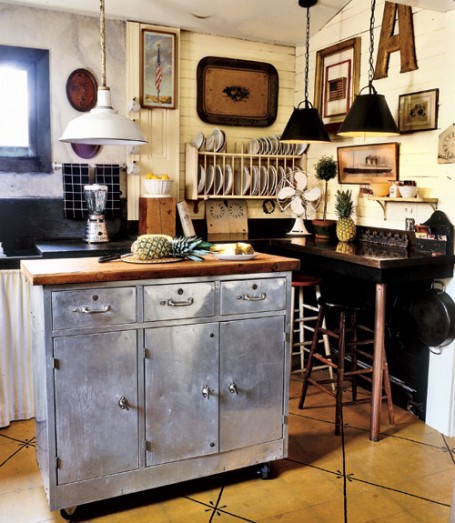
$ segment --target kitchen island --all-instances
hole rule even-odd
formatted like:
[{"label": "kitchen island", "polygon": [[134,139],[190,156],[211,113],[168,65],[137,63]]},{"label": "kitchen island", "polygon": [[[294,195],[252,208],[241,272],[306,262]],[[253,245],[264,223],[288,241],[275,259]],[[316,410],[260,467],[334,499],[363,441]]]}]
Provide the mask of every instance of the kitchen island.
[{"label": "kitchen island", "polygon": [[208,254],[203,262],[181,261],[174,263],[134,264],[121,261],[99,264],[96,258],[33,260],[22,261],[21,268],[31,285],[33,332],[33,353],[37,456],[51,510],[62,509],[69,515],[73,506],[253,465],[261,465],[287,456],[287,424],[290,363],[289,345],[291,271],[299,269],[299,260],[258,253],[254,259],[247,261],[220,261]]}]

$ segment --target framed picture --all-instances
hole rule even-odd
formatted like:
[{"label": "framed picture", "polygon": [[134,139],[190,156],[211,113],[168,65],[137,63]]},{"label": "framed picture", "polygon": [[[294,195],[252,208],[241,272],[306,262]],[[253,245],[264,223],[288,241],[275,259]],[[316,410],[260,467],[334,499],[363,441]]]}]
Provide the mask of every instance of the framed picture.
[{"label": "framed picture", "polygon": [[145,108],[163,108],[176,109],[177,76],[176,63],[177,35],[174,33],[143,29],[141,41],[141,106]]},{"label": "framed picture", "polygon": [[437,128],[438,106],[439,89],[432,89],[399,96],[399,132],[408,132],[428,130],[433,130]]},{"label": "framed picture", "polygon": [[262,127],[269,126],[276,120],[278,100],[278,74],[276,68],[272,65],[267,63],[218,57],[204,57],[197,65],[197,111],[201,120],[208,123],[241,126],[251,126]]},{"label": "framed picture", "polygon": [[337,132],[350,108],[353,100],[359,90],[360,66],[360,36],[336,44],[318,51],[316,55],[316,61],[314,106],[318,109],[328,132],[333,133]]},{"label": "framed picture", "polygon": [[337,147],[338,172],[339,182],[347,184],[367,184],[371,183],[398,180],[398,143],[384,143],[382,144],[362,145],[342,147]]}]

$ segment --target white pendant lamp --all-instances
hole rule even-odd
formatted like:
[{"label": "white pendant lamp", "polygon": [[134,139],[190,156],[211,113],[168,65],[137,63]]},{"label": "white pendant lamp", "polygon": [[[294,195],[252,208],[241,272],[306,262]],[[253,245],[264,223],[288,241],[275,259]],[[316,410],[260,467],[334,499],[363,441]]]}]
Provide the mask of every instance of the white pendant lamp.
[{"label": "white pendant lamp", "polygon": [[96,145],[140,145],[148,142],[135,122],[124,116],[119,115],[111,106],[111,93],[106,84],[106,61],[105,38],[105,17],[104,0],[100,0],[100,36],[101,58],[101,85],[98,89],[97,96],[97,104],[90,112],[70,121],[62,135],[59,141],[70,143]]},{"label": "white pendant lamp", "polygon": [[[364,87],[354,101],[337,134],[343,137],[358,137],[391,136],[400,134],[396,124],[385,99],[384,95],[378,94],[373,84],[374,70],[373,62],[374,40],[374,17],[376,0],[371,0],[371,10],[369,34],[370,38],[369,55],[369,78],[368,85]],[[363,89],[368,89],[368,94],[362,94]]]},{"label": "white pendant lamp", "polygon": [[[331,141],[317,109],[312,106],[308,99],[309,50],[310,22],[310,8],[316,4],[318,0],[299,0],[299,5],[307,9],[305,65],[305,99],[294,110],[281,136],[280,141],[284,143],[288,143],[292,144],[322,142],[326,143]],[[299,107],[304,104],[302,108]]]}]

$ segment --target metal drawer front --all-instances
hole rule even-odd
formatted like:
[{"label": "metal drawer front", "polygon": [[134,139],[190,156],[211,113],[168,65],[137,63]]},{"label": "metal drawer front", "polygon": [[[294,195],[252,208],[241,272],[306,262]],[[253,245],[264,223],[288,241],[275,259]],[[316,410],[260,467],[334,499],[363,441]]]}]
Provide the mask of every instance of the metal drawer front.
[{"label": "metal drawer front", "polygon": [[285,278],[278,278],[266,279],[258,279],[221,282],[221,314],[232,314],[258,312],[280,310],[285,307],[285,297],[286,282]]},{"label": "metal drawer front", "polygon": [[161,285],[148,286],[144,287],[144,321],[156,321],[174,319],[214,316],[215,294],[214,282],[200,283]]},{"label": "metal drawer front", "polygon": [[136,290],[133,286],[126,288],[103,288],[52,292],[52,305],[53,329],[82,328],[133,323],[136,321]]}]

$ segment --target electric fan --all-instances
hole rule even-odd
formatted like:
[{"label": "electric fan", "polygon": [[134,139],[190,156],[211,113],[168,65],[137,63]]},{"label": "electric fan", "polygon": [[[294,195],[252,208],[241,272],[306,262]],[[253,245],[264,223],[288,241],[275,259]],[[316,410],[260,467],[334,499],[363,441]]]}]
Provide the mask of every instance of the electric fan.
[{"label": "electric fan", "polygon": [[277,201],[278,205],[282,211],[290,211],[295,220],[292,229],[286,234],[293,235],[310,235],[311,233],[305,228],[304,219],[308,217],[307,212],[309,210],[315,214],[321,200],[321,191],[318,185],[309,188],[307,174],[298,168],[287,175],[282,177],[278,184]]}]

